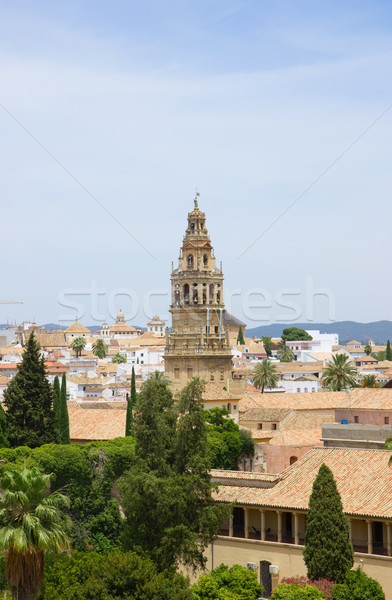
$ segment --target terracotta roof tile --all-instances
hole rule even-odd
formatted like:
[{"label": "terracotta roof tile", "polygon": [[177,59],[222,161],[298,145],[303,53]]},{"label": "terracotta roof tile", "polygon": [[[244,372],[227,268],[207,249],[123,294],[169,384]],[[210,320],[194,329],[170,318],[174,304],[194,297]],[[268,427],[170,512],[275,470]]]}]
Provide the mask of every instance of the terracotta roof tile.
[{"label": "terracotta roof tile", "polygon": [[334,448],[314,448],[290,467],[281,473],[277,483],[272,488],[249,487],[230,485],[221,485],[215,497],[218,501],[231,502],[247,505],[307,510],[313,482],[322,463],[326,464],[333,472],[341,496],[345,514],[392,519],[392,469],[388,463],[392,451],[376,450],[365,450]]}]

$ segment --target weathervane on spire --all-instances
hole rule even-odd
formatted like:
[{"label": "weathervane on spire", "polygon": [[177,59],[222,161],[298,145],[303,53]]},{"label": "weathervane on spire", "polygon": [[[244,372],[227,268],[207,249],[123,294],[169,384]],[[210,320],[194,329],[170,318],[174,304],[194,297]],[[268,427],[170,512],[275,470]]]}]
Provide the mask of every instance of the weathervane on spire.
[{"label": "weathervane on spire", "polygon": [[196,190],[196,194],[194,200],[194,208],[197,209],[198,209],[198,198],[200,195],[201,194],[197,191],[197,187]]}]

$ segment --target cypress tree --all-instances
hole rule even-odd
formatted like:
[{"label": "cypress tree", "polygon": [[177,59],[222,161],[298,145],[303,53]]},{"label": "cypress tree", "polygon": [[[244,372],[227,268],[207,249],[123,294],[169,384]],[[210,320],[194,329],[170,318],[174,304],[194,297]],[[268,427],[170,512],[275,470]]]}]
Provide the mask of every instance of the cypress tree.
[{"label": "cypress tree", "polygon": [[0,404],[0,447],[9,447],[8,437],[7,424],[6,416],[1,401]]},{"label": "cypress tree", "polygon": [[133,420],[133,411],[135,406],[137,394],[136,393],[136,387],[135,372],[134,367],[132,367],[131,388],[131,392],[127,402],[126,426],[126,430],[125,435],[130,437],[132,434]]},{"label": "cypress tree", "polygon": [[47,379],[44,358],[40,356],[40,347],[33,332],[29,338],[23,354],[23,358],[17,373],[8,386],[4,393],[4,403],[7,408],[6,416],[8,429],[8,437],[11,447],[24,445],[32,448],[56,441],[55,423],[54,419],[52,386]]},{"label": "cypress tree", "polygon": [[53,407],[54,413],[55,425],[57,440],[60,444],[60,440],[61,412],[60,387],[60,383],[57,374],[54,379],[53,386]]},{"label": "cypress tree", "polygon": [[243,345],[245,344],[244,335],[243,337],[242,327],[240,326],[237,338],[237,344],[239,345]]},{"label": "cypress tree", "polygon": [[391,361],[392,361],[392,351],[390,341],[391,340],[387,340],[386,353],[386,360]]},{"label": "cypress tree", "polygon": [[323,578],[330,579],[339,583],[343,582],[347,573],[353,565],[353,549],[349,539],[349,527],[347,518],[343,512],[342,502],[331,470],[323,462],[313,484],[312,492],[309,501],[309,510],[307,520],[305,538],[305,548],[303,554],[308,573],[308,577],[313,580]]},{"label": "cypress tree", "polygon": [[59,410],[60,418],[60,428],[59,432],[60,436],[60,442],[63,444],[69,444],[70,442],[69,416],[68,411],[67,401],[66,380],[65,372],[62,377],[62,381],[60,395],[60,412]]}]

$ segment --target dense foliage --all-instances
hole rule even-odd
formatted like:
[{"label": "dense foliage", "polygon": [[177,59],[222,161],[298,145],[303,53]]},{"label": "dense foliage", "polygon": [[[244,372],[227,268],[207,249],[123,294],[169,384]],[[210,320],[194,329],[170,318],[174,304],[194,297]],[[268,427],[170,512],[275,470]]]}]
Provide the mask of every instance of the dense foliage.
[{"label": "dense foliage", "polygon": [[312,340],[312,336],[303,329],[296,327],[290,327],[283,330],[281,338],[283,342],[291,341]]},{"label": "dense foliage", "polygon": [[306,527],[305,538],[304,560],[307,567],[308,575],[312,580],[323,578],[338,582],[342,582],[353,564],[353,549],[349,539],[349,527],[347,518],[343,512],[342,502],[331,470],[323,462],[314,481],[309,501],[309,509]]},{"label": "dense foliage", "polygon": [[223,564],[209,573],[201,576],[197,584],[192,586],[192,590],[195,600],[256,600],[262,595],[264,590],[258,582],[256,573],[238,565],[229,568]]},{"label": "dense foliage", "polygon": [[271,600],[325,600],[326,596],[313,585],[306,585],[305,587],[299,584],[280,583],[273,592],[271,596]]},{"label": "dense foliage", "polygon": [[152,561],[145,557],[141,557],[134,553],[125,553],[118,551],[112,551],[107,554],[74,552],[71,556],[63,554],[58,557],[52,557],[47,563],[45,578],[45,590],[40,600],[193,600],[187,580],[179,574],[172,574],[158,573]]},{"label": "dense foliage", "polygon": [[5,469],[17,469],[36,466],[46,473],[53,473],[52,491],[62,490],[70,499],[71,503],[70,513],[73,523],[71,534],[72,547],[83,550],[90,547],[109,548],[119,543],[122,524],[114,483],[132,464],[134,457],[134,438],[119,438],[108,442],[98,442],[85,445],[60,445],[52,444],[33,449],[24,446],[12,449],[0,448],[0,460],[5,460],[5,465],[0,467],[0,474]]},{"label": "dense foliage", "polygon": [[357,569],[348,572],[343,584],[336,584],[334,591],[334,600],[385,600],[385,595],[380,584],[374,579],[370,577],[358,567]]},{"label": "dense foliage", "polygon": [[208,448],[210,456],[210,468],[229,470],[236,470],[241,456],[254,456],[254,442],[248,430],[240,430],[239,426],[229,417],[229,411],[225,408],[214,408],[209,410],[205,411],[205,416],[208,426],[207,434]]},{"label": "dense foliage", "polygon": [[212,501],[213,488],[208,470],[207,427],[205,422],[202,398],[203,384],[197,379],[192,380],[181,393],[177,407],[174,407],[173,398],[165,380],[159,377],[152,377],[142,385],[136,406],[133,429],[136,440],[135,463],[119,484],[126,516],[124,543],[127,549],[138,549],[147,552],[157,565],[159,570],[170,569],[182,562],[195,568],[205,564],[204,549],[217,533],[226,508],[214,505]]},{"label": "dense foliage", "polygon": [[391,347],[390,340],[387,340],[387,342],[385,354],[385,359],[389,361],[392,361],[392,351]]},{"label": "dense foliage", "polygon": [[263,338],[262,336],[262,340],[264,347],[265,351],[268,357],[272,356],[271,337],[264,336]]},{"label": "dense foliage", "polygon": [[11,446],[29,446],[33,448],[49,443],[56,441],[55,422],[55,415],[52,407],[53,399],[52,387],[46,376],[45,363],[44,358],[40,356],[40,347],[33,333],[29,337],[24,353],[22,361],[18,367],[18,371],[4,392],[4,403],[7,408],[6,416],[8,431],[8,439]]}]

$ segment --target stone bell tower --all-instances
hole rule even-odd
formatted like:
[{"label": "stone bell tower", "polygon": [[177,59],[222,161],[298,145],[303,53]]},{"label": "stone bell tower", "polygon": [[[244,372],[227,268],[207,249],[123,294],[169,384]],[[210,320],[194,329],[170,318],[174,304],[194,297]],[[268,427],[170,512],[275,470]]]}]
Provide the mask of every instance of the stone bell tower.
[{"label": "stone bell tower", "polygon": [[229,389],[232,367],[232,357],[228,337],[224,328],[223,319],[225,310],[223,302],[223,277],[222,266],[217,268],[214,252],[205,223],[205,213],[201,212],[198,206],[198,194],[195,195],[193,212],[188,213],[188,224],[181,249],[177,268],[172,268],[171,281],[171,299],[172,329],[170,335],[166,329],[165,372],[175,390],[181,389],[192,377],[199,377],[207,382]]}]

